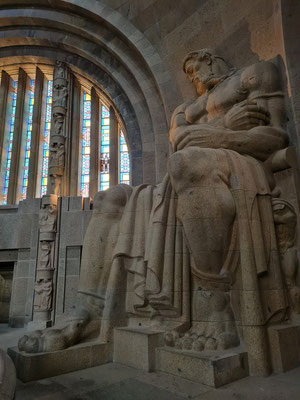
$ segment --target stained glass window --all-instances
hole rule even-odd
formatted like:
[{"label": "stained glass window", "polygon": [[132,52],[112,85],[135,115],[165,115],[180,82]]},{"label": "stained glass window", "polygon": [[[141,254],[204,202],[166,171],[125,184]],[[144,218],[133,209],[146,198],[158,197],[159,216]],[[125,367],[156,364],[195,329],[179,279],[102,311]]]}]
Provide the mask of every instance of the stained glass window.
[{"label": "stained glass window", "polygon": [[120,131],[119,138],[119,156],[120,154],[119,163],[120,167],[119,168],[119,182],[125,184],[130,184],[130,161],[128,147],[125,138],[124,134],[121,129]]},{"label": "stained glass window", "polygon": [[46,104],[45,113],[45,122],[43,134],[42,158],[41,182],[41,186],[40,195],[41,197],[47,193],[48,176],[49,158],[49,145],[50,139],[51,121],[52,103],[53,85],[53,81],[48,81],[47,88]]},{"label": "stained glass window", "polygon": [[83,118],[82,122],[81,143],[81,171],[80,188],[80,192],[83,197],[89,197],[89,190],[90,168],[90,137],[91,115],[91,95],[84,91],[83,94]]},{"label": "stained glass window", "polygon": [[32,122],[34,102],[34,80],[30,80],[28,100],[29,108],[26,124],[27,124],[26,130],[25,143],[24,169],[23,176],[21,192],[21,199],[26,199],[26,198],[28,183],[29,162],[30,158],[31,135],[32,131]]},{"label": "stained glass window", "polygon": [[14,132],[15,114],[16,109],[17,89],[17,82],[13,80],[12,81],[12,87],[10,92],[11,100],[11,112],[9,124],[9,134],[8,141],[9,139],[8,145],[5,164],[4,177],[3,193],[2,204],[5,205],[7,204],[7,197],[9,181],[10,169],[11,163],[12,149]]},{"label": "stained glass window", "polygon": [[[111,183],[110,178],[111,168],[110,163],[111,159],[110,154],[110,109],[104,105],[101,105],[99,113],[101,122],[99,140],[99,174],[98,187],[100,191],[105,191],[110,187]],[[90,147],[90,127],[92,122],[91,119],[91,96],[84,92],[83,107],[83,122],[81,140],[81,169],[80,192],[83,197],[89,197],[90,170],[90,154],[92,150]],[[130,163],[129,152],[124,133],[120,129],[119,133],[120,137],[118,146],[116,150],[119,156],[119,169],[118,174],[120,183],[130,184]]]},{"label": "stained glass window", "polygon": [[101,124],[100,147],[100,190],[102,191],[108,189],[110,185],[109,172],[109,168],[110,150],[109,146],[110,140],[110,115],[109,111],[106,107],[102,105],[101,110]]}]

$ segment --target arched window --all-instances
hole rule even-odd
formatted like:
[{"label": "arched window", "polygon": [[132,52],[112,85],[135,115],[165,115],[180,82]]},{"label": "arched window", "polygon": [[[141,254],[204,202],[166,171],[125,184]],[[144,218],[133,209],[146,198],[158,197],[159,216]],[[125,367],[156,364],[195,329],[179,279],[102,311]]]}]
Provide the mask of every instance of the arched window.
[{"label": "arched window", "polygon": [[[1,72],[0,105],[0,205],[14,204],[22,200],[45,195],[49,188],[49,176],[50,140],[54,126],[52,103],[53,103],[53,76],[54,66],[47,64],[35,65],[25,64],[4,67]],[[91,196],[98,190],[105,190],[115,183],[130,183],[130,159],[123,122],[114,105],[102,89],[76,72],[69,70],[69,87],[67,113],[64,123],[66,127],[64,133],[66,139],[68,155],[65,159],[65,169],[69,174],[65,178],[63,195],[81,195],[85,197]],[[79,88],[80,106],[77,110],[74,105],[76,101],[76,90],[75,80]],[[72,188],[72,174],[78,177],[78,183]],[[75,142],[76,121],[78,122],[80,132]],[[74,155],[77,151],[78,165],[74,164]],[[96,108],[92,107],[92,100],[97,103]],[[89,186],[93,180],[94,190]]]},{"label": "arched window", "polygon": [[[79,166],[80,172],[80,180],[79,184],[80,190],[80,194],[84,197],[89,197],[90,192],[91,172],[91,160],[94,152],[98,153],[94,156],[99,160],[96,164],[96,173],[98,184],[96,189],[102,191],[117,183],[123,183],[130,184],[130,160],[128,146],[121,125],[121,121],[114,108],[106,100],[104,105],[104,99],[97,95],[94,96],[97,103],[92,111],[92,97],[89,91],[83,90],[81,95],[82,99],[81,110],[82,108],[81,138]],[[96,146],[92,149],[91,144],[93,132],[93,125],[96,120]],[[111,128],[111,121],[112,117],[111,113],[114,113],[114,129],[117,133],[117,143],[114,143],[115,135]],[[96,117],[95,113],[100,113]]]}]

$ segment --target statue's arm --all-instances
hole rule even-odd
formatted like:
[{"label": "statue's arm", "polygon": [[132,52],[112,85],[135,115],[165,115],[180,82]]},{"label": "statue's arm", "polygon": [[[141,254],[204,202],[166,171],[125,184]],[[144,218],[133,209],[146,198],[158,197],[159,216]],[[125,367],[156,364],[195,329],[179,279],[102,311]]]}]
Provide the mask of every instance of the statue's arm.
[{"label": "statue's arm", "polygon": [[[272,153],[285,147],[288,142],[288,136],[283,128],[285,121],[284,95],[282,91],[280,79],[277,68],[271,62],[260,62],[245,69],[241,75],[241,86],[248,91],[249,95],[246,103],[252,107],[256,107],[254,114],[248,112],[245,121],[246,125],[242,134],[245,139],[236,138],[232,135],[231,145],[233,149],[241,153],[248,154],[262,160],[268,158]],[[255,127],[256,121],[258,123]]]},{"label": "statue's arm", "polygon": [[227,129],[217,127],[213,127],[207,124],[197,124],[184,127],[179,127],[171,133],[170,139],[174,152],[185,148],[193,146],[205,148],[222,148],[236,151],[241,154],[247,154],[252,156],[261,160],[265,160],[276,151],[285,147],[287,143],[287,136],[283,130],[279,128],[260,126],[253,128],[248,131],[234,131]]},{"label": "statue's arm", "polygon": [[174,151],[180,150],[186,147],[194,146],[210,148],[222,148],[234,150],[242,154],[247,154],[252,156],[261,160],[265,160],[276,151],[283,148],[287,145],[287,135],[282,127],[284,122],[285,115],[284,113],[283,94],[280,89],[280,82],[276,68],[273,64],[266,62],[255,64],[245,69],[241,76],[241,82],[243,87],[249,94],[247,99],[241,103],[236,104],[224,117],[225,126],[215,126],[212,124],[190,124],[184,123],[182,113],[180,117],[174,113],[178,122],[173,117],[173,124],[171,124],[170,139]]}]

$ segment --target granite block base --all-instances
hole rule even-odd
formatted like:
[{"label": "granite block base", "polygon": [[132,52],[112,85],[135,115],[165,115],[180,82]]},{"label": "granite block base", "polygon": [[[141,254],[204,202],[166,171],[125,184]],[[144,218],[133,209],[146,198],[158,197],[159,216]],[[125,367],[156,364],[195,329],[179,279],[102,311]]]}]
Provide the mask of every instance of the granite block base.
[{"label": "granite block base", "polygon": [[15,365],[17,373],[17,377],[24,382],[32,381],[59,375],[74,371],[101,365],[111,361],[111,346],[106,343],[100,343],[96,341],[91,342],[82,343],[64,350],[52,352],[29,354],[22,351],[19,351],[17,347],[9,348],[8,353]]},{"label": "granite block base", "polygon": [[204,351],[199,353],[174,349],[170,347],[161,347],[156,350],[156,370],[191,380],[195,382],[211,386],[216,388],[234,381],[245,377],[249,375],[247,352],[240,348],[236,348],[221,352],[211,351]]}]

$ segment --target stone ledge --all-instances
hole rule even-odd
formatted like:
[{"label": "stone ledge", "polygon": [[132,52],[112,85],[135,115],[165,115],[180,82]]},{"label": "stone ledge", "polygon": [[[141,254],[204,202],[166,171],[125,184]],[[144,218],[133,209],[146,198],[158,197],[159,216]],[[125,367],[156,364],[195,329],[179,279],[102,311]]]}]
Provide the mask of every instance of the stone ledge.
[{"label": "stone ledge", "polygon": [[100,343],[96,341],[91,342],[82,343],[64,350],[54,352],[30,354],[19,351],[17,347],[9,348],[8,353],[15,365],[17,373],[17,377],[24,382],[32,381],[59,375],[74,371],[101,365],[111,361],[111,346],[106,343]]},{"label": "stone ledge", "polygon": [[197,353],[190,351],[179,350],[168,347],[156,349],[156,370],[191,380],[195,382],[211,386],[216,388],[234,381],[245,377],[249,375],[248,362],[248,357],[247,352],[240,348],[236,348],[221,352],[211,351],[204,351],[201,353]]}]

